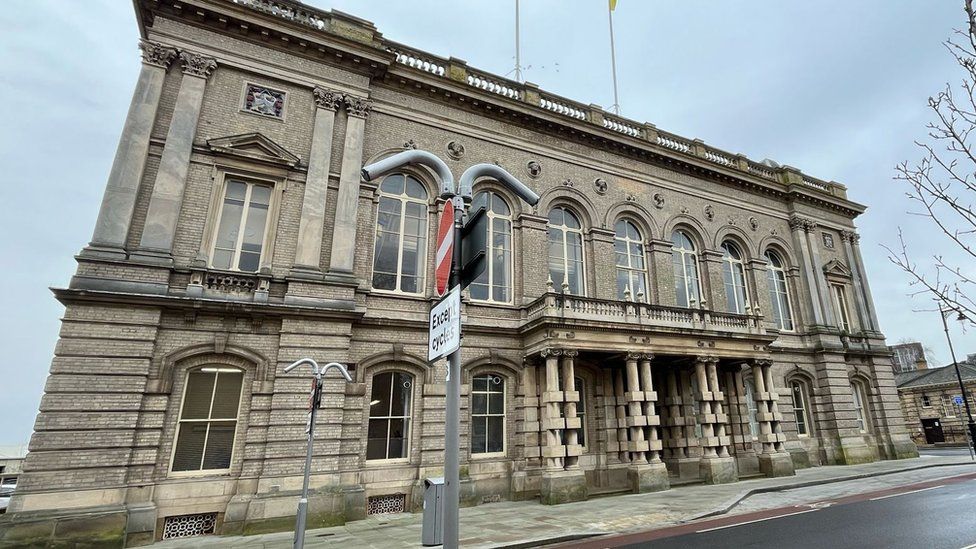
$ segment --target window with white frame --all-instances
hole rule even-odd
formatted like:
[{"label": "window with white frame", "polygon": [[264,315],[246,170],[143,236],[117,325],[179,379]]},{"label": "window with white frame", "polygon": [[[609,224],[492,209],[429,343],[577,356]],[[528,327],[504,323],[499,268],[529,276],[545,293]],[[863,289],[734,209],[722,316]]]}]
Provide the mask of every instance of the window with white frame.
[{"label": "window with white frame", "polygon": [[856,424],[859,431],[865,433],[868,429],[868,425],[865,404],[867,400],[866,394],[862,383],[854,380],[851,384],[851,389],[853,396]]},{"label": "window with white frame", "polygon": [[699,275],[697,250],[692,240],[683,230],[673,231],[671,238],[672,242],[672,255],[676,296],[676,302],[679,307],[688,307],[695,308],[700,304],[701,294]]},{"label": "window with white frame", "polygon": [[838,324],[841,329],[849,332],[851,329],[850,318],[846,295],[845,287],[840,284],[833,284],[831,285],[835,308],[838,316]]},{"label": "window with white frame", "polygon": [[749,296],[746,284],[745,271],[743,256],[738,247],[730,241],[726,241],[722,243],[723,257],[723,277],[727,300],[727,310],[732,313],[745,314]]},{"label": "window with white frame", "polygon": [[794,331],[794,323],[789,290],[784,263],[777,253],[771,250],[766,252],[769,297],[771,302],[773,320],[777,328],[784,331]]},{"label": "window with white frame", "polygon": [[243,371],[236,368],[217,366],[208,366],[188,371],[178,423],[171,470],[175,472],[213,471],[224,471],[230,468],[243,384]]},{"label": "window with white frame", "polygon": [[809,405],[806,384],[797,380],[795,380],[790,383],[792,398],[792,403],[798,435],[805,436],[810,434],[811,428]]},{"label": "window with white frame", "polygon": [[548,233],[548,257],[549,275],[552,280],[557,291],[569,293],[575,295],[585,295],[583,236],[582,227],[579,220],[572,212],[562,207],[555,207],[549,212]]},{"label": "window with white frame", "polygon": [[471,454],[491,454],[505,452],[505,385],[504,378],[496,374],[483,374],[474,377],[472,381],[471,402],[472,417],[471,434]]},{"label": "window with white frame", "polygon": [[745,381],[745,394],[748,413],[748,417],[750,434],[754,439],[758,437],[759,431],[759,426],[757,416],[758,408],[755,399],[755,389],[752,379]]},{"label": "window with white frame", "polygon": [[385,178],[380,186],[375,239],[372,285],[374,289],[394,291],[410,294],[424,294],[428,226],[428,192],[420,181],[410,175],[394,174]]},{"label": "window with white frame", "polygon": [[508,204],[501,195],[493,191],[484,191],[476,194],[472,202],[472,212],[484,205],[488,219],[488,248],[486,269],[469,286],[470,297],[474,300],[507,304],[513,301],[512,211]]},{"label": "window with white frame", "polygon": [[269,212],[273,186],[229,178],[225,182],[223,199],[220,206],[211,256],[211,267],[218,269],[254,272],[259,270],[264,249],[269,217]]},{"label": "window with white frame", "polygon": [[647,272],[644,247],[641,233],[633,223],[624,219],[616,221],[614,246],[615,252],[617,288],[617,297],[621,300],[630,299],[636,301],[647,301]]},{"label": "window with white frame", "polygon": [[398,459],[408,457],[413,377],[407,373],[399,371],[386,371],[374,375],[371,383],[367,443],[366,460]]},{"label": "window with white frame", "polygon": [[941,399],[943,411],[943,417],[948,418],[952,418],[956,417],[956,411],[954,402],[953,398],[949,395],[941,395]]}]

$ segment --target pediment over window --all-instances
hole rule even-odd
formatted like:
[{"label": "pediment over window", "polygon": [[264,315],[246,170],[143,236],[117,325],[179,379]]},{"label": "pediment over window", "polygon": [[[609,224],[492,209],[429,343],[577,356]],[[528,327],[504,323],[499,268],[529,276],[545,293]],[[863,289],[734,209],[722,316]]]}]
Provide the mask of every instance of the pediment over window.
[{"label": "pediment over window", "polygon": [[258,132],[254,132],[246,134],[210,139],[207,143],[213,153],[233,157],[240,159],[283,166],[294,167],[300,162],[300,158],[262,134]]},{"label": "pediment over window", "polygon": [[846,278],[852,278],[852,272],[848,267],[838,260],[833,259],[826,263],[823,268],[825,275],[829,277]]}]

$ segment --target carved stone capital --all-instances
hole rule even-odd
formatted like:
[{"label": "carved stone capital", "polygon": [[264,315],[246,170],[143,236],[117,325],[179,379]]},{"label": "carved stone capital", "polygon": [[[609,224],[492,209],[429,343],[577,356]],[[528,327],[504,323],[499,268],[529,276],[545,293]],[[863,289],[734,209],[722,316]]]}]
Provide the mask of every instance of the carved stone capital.
[{"label": "carved stone capital", "polygon": [[139,49],[141,50],[143,63],[149,65],[167,69],[173,60],[177,55],[177,49],[159,43],[146,40],[140,40],[139,45]]},{"label": "carved stone capital", "polygon": [[840,236],[842,241],[849,242],[853,245],[858,244],[860,239],[860,235],[854,231],[844,230],[840,230]]},{"label": "carved stone capital", "polygon": [[562,351],[563,356],[569,358],[573,358],[577,357],[579,353],[578,350],[572,349],[568,349]]},{"label": "carved stone capital", "polygon": [[337,111],[343,103],[344,96],[341,92],[316,86],[313,90],[313,94],[315,102],[318,107],[325,108],[333,111]]},{"label": "carved stone capital", "polygon": [[561,349],[547,348],[540,351],[540,356],[544,359],[550,357],[557,357],[562,356],[563,352]]},{"label": "carved stone capital", "polygon": [[354,116],[362,118],[366,118],[369,114],[372,106],[372,101],[366,98],[349,95],[345,95],[344,100],[347,113],[350,116]]},{"label": "carved stone capital", "polygon": [[768,359],[753,359],[751,365],[758,366],[762,368],[770,367],[772,365],[772,361]]},{"label": "carved stone capital", "polygon": [[644,361],[652,361],[657,357],[652,353],[643,353],[641,356],[641,360]]},{"label": "carved stone capital", "polygon": [[817,229],[818,225],[816,222],[811,219],[802,217],[794,214],[789,219],[789,226],[792,231],[797,231],[802,230],[808,233]]},{"label": "carved stone capital", "polygon": [[696,363],[700,363],[708,365],[709,364],[716,364],[719,360],[717,356],[713,355],[697,355],[695,358]]},{"label": "carved stone capital", "polygon": [[210,76],[217,66],[215,59],[206,56],[185,51],[180,52],[183,74],[200,77],[206,79]]},{"label": "carved stone capital", "polygon": [[639,352],[635,352],[627,352],[625,356],[625,360],[629,362],[632,361],[639,361],[644,355]]}]

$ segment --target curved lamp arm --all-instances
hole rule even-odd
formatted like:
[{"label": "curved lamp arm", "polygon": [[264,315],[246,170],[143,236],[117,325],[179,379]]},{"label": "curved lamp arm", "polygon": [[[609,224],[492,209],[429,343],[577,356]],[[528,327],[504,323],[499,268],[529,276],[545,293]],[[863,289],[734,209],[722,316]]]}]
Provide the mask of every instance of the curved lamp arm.
[{"label": "curved lamp arm", "polygon": [[465,170],[460,179],[458,194],[467,201],[471,200],[473,183],[480,177],[492,177],[498,181],[524,201],[533,206],[539,202],[540,197],[527,186],[504,169],[494,164],[483,163],[474,165]]},{"label": "curved lamp arm", "polygon": [[405,165],[412,164],[419,164],[431,168],[437,175],[440,180],[440,187],[441,196],[446,198],[455,195],[454,178],[449,168],[440,158],[429,152],[421,150],[408,150],[393,155],[384,159],[363,167],[361,171],[363,178],[367,181],[371,181]]},{"label": "curved lamp arm", "polygon": [[347,382],[352,382],[352,378],[347,369],[345,365],[334,362],[332,362],[325,365],[321,372],[323,376],[331,369],[334,368],[339,370],[340,374],[344,377]]}]

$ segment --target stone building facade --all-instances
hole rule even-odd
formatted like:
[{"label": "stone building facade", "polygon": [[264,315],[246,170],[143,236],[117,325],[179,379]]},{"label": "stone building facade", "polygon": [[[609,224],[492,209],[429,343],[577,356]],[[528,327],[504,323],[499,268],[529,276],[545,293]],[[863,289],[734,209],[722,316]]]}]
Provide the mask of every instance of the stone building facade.
[{"label": "stone building facade", "polygon": [[[947,444],[954,445],[967,444],[969,439],[967,428],[968,417],[966,407],[966,399],[972,412],[976,413],[976,354],[969,354],[966,361],[958,363],[959,373],[958,378],[953,365],[927,370],[920,370],[900,373],[895,376],[897,388],[907,427],[916,445],[934,445]],[[967,391],[964,400],[959,381],[960,376]]]},{"label": "stone building facade", "polygon": [[433,300],[434,227],[443,205],[433,173],[414,167],[372,183],[361,179],[361,166],[408,148],[427,150],[445,159],[455,175],[475,163],[498,163],[543,196],[536,208],[525,206],[491,180],[477,181],[475,202],[486,205],[491,223],[489,270],[465,292],[462,392],[462,497],[465,504],[532,498],[554,504],[606,493],[656,490],[687,482],[721,483],[753,475],[790,475],[799,467],[917,456],[899,411],[890,358],[870,296],[853,220],[865,207],[849,200],[844,187],[768,161],[761,163],[485,72],[392,42],[365,20],[284,0],[136,0],[143,64],[91,241],[77,256],[78,267],[67,288],[54,291],[67,308],[20,484],[0,531],[7,541],[96,535],[133,545],[191,532],[251,533],[291,527],[303,468],[308,374],[282,368],[305,356],[350,364],[355,382],[328,379],[314,449],[310,525],[334,524],[389,510],[417,510],[423,478],[443,472],[445,367],[425,361],[427,314]]}]

